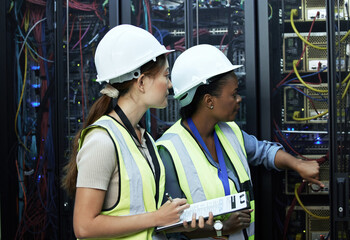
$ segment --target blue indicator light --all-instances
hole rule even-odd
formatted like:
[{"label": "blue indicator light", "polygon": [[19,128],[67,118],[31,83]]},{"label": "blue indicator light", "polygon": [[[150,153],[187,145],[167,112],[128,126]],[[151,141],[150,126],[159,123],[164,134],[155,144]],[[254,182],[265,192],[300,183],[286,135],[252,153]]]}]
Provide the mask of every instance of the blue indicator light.
[{"label": "blue indicator light", "polygon": [[32,84],[31,86],[34,88],[40,88],[41,86],[41,84]]},{"label": "blue indicator light", "polygon": [[31,66],[31,70],[39,70],[40,68],[40,66]]},{"label": "blue indicator light", "polygon": [[31,106],[33,107],[37,107],[40,106],[40,102],[31,102]]}]

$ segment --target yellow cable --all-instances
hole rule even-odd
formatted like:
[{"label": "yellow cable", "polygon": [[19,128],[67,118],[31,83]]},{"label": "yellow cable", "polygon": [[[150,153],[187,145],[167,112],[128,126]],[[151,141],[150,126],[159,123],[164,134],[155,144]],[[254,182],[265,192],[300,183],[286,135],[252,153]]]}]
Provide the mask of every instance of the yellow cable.
[{"label": "yellow cable", "polygon": [[17,120],[20,109],[22,103],[23,97],[24,92],[26,83],[27,69],[27,46],[25,46],[25,61],[24,72],[23,83],[22,90],[19,103],[18,102],[18,107],[16,112],[15,121],[15,132],[19,142],[27,151],[30,151],[21,140],[17,130]]},{"label": "yellow cable", "polygon": [[[347,76],[341,83],[342,84],[346,83],[346,82],[350,77],[350,72]],[[337,87],[338,87],[338,86],[337,85]]]},{"label": "yellow cable", "polygon": [[[30,11],[29,9],[26,13],[25,18],[25,22],[24,27],[25,25],[24,29],[25,27],[25,32],[27,32],[29,27],[29,13],[30,15],[29,11]],[[38,62],[38,60],[33,54],[32,50],[30,48],[28,49],[31,56],[35,62]],[[25,44],[27,45],[28,43],[26,42]]]},{"label": "yellow cable", "polygon": [[[302,84],[309,89],[316,92],[323,93],[328,93],[328,90],[319,90],[314,88],[310,86],[302,80],[301,76],[299,74],[296,66],[298,61],[299,60],[294,60],[293,63],[293,69],[297,77]],[[297,111],[295,111],[293,115],[293,120],[298,121],[306,121],[315,119],[323,116],[327,114],[328,112],[328,110],[327,110],[321,114],[316,115],[311,117],[303,118],[299,118],[296,116],[300,113]],[[348,81],[348,82],[344,91],[342,95],[342,99],[345,97],[348,90],[350,86],[350,82],[349,80],[350,76],[350,72],[345,79],[341,82],[341,85],[347,82]],[[337,89],[339,86],[340,85],[337,85]],[[339,104],[339,100],[338,103],[336,104]]]},{"label": "yellow cable", "polygon": [[[296,15],[298,14],[298,10],[296,9],[292,9],[291,12],[290,17],[291,25],[294,31],[301,40],[306,44],[316,49],[321,50],[327,50],[327,47],[323,47],[317,46],[313,44],[308,41],[302,36],[301,35],[296,28],[294,24],[294,14]],[[340,42],[342,42],[347,38],[350,33],[350,29],[345,35],[345,36],[341,38]],[[337,41],[336,45],[340,44]]]},{"label": "yellow cable", "polygon": [[297,77],[302,84],[309,89],[316,92],[323,93],[328,93],[328,90],[322,90],[316,89],[310,86],[303,81],[298,72],[296,65],[298,62],[298,60],[293,60],[293,69]]},{"label": "yellow cable", "polygon": [[14,6],[14,1],[11,1],[9,11],[8,9],[7,13],[10,13]]},{"label": "yellow cable", "polygon": [[[345,89],[344,90],[343,94],[342,95],[342,100],[344,98],[348,90],[350,85],[350,80],[347,84]],[[342,83],[345,82],[346,82],[346,81],[350,76],[350,72],[348,75]]]},{"label": "yellow cable", "polygon": [[298,191],[297,191],[300,185],[300,183],[296,183],[295,185],[295,189],[294,190],[295,196],[298,202],[305,212],[310,215],[317,219],[327,220],[330,219],[330,216],[319,216],[313,213],[306,208],[301,201],[298,194]]},{"label": "yellow cable", "polygon": [[345,35],[343,38],[341,38],[340,42],[346,41],[345,40],[348,36],[350,33],[350,29]]},{"label": "yellow cable", "polygon": [[[328,93],[328,90],[321,90],[311,87],[311,86],[304,82],[299,73],[296,64],[297,66],[298,60],[293,60],[293,69],[298,79],[304,86],[313,91],[321,93]],[[348,81],[350,77],[350,72],[346,77],[341,83],[341,85],[347,82]],[[339,84],[337,84],[337,89],[339,86]],[[346,92],[345,90],[343,94]]]},{"label": "yellow cable", "polygon": [[[30,48],[28,49],[31,56],[35,62],[38,62],[38,60],[34,55],[31,49]],[[27,46],[27,43],[26,44]]]},{"label": "yellow cable", "polygon": [[29,9],[26,13],[26,14],[24,17],[25,22],[24,20],[24,26],[25,32],[27,32],[29,27]]},{"label": "yellow cable", "polygon": [[[294,31],[301,40],[306,44],[314,48],[321,50],[325,50],[328,48],[324,47],[320,47],[313,44],[309,42],[304,38],[301,35],[296,28],[294,24],[294,15],[298,15],[298,11],[296,9],[292,9],[290,15],[291,25]],[[312,87],[303,81],[299,74],[298,69],[297,71],[296,65],[298,62],[298,60],[294,60],[293,63],[293,69],[297,77],[302,84],[307,88],[315,92],[322,93],[328,93],[328,90],[320,90]],[[320,114],[312,117],[302,118],[298,118],[297,116],[299,112],[294,112],[293,116],[293,120],[300,121],[305,121],[315,119],[325,115],[328,113],[328,110]],[[350,81],[349,81],[342,95],[342,99],[344,98],[350,86]],[[347,82],[350,77],[350,72],[345,79],[341,82],[341,85]],[[349,35],[350,33],[350,29],[340,41],[341,42],[345,40]],[[339,105],[339,100],[338,103]]]},{"label": "yellow cable", "polygon": [[299,111],[295,111],[293,114],[293,120],[298,121],[306,121],[315,119],[323,116],[327,114],[328,112],[328,110],[326,110],[326,111],[320,114],[310,117],[302,118],[298,118],[297,116],[299,113]]},{"label": "yellow cable", "polygon": [[303,234],[302,233],[298,233],[297,235],[296,233],[295,240],[302,240],[303,238]]},{"label": "yellow cable", "polygon": [[328,48],[324,47],[320,47],[313,44],[309,42],[303,37],[301,35],[296,28],[294,24],[294,14],[297,15],[298,13],[297,9],[292,9],[291,12],[290,17],[291,25],[294,31],[301,40],[306,44],[314,48],[321,50],[325,50]]}]

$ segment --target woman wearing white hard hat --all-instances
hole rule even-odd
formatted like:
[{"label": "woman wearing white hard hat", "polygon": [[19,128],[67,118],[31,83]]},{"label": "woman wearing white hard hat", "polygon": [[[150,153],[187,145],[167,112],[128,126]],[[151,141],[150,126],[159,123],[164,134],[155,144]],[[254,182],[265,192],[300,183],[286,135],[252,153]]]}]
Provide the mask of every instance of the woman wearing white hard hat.
[{"label": "woman wearing white hard hat", "polygon": [[222,52],[213,46],[203,44],[190,48],[180,55],[175,62],[172,71],[172,80],[175,96],[179,100],[182,107],[180,111],[181,119],[168,129],[157,142],[158,149],[166,169],[166,191],[174,196],[187,198],[189,203],[198,202],[244,191],[249,195],[250,209],[236,212],[216,218],[213,226],[206,226],[202,229],[182,234],[189,238],[197,238],[210,239],[214,237],[218,239],[250,240],[254,239],[254,208],[255,204],[249,168],[249,164],[256,165],[264,164],[267,169],[277,169],[290,168],[296,170],[306,180],[319,185],[324,186],[318,179],[319,173],[319,164],[315,161],[302,161],[283,151],[281,145],[265,141],[259,141],[253,136],[242,131],[234,121],[239,109],[239,105],[242,99],[238,92],[238,80],[233,70],[240,67],[231,64]]},{"label": "woman wearing white hard hat", "polygon": [[[101,91],[102,95],[91,108],[89,115],[82,129],[76,136],[70,162],[65,168],[65,175],[63,181],[63,187],[70,193],[75,196],[75,202],[73,222],[75,235],[79,238],[110,239],[160,239],[166,235],[154,235],[154,227],[166,225],[177,222],[181,213],[189,206],[184,199],[175,199],[161,205],[164,193],[165,171],[156,149],[153,139],[138,123],[146,111],[150,108],[163,108],[167,106],[168,89],[172,87],[169,77],[169,71],[168,62],[165,54],[171,52],[163,46],[148,32],[140,28],[129,25],[120,25],[110,30],[103,38],[97,47],[95,55],[95,61],[97,72],[97,82],[107,82],[105,88]],[[197,222],[192,222],[192,229],[187,223],[183,225],[190,230],[197,227]],[[112,99],[117,100],[114,107]]]}]

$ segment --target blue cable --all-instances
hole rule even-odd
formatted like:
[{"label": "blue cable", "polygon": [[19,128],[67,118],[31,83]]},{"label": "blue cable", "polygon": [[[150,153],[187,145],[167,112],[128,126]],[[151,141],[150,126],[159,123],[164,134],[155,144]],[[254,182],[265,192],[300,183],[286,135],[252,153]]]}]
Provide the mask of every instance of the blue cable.
[{"label": "blue cable", "polygon": [[156,37],[159,42],[163,45],[163,37],[161,32],[156,26],[152,25],[153,28],[156,29],[157,33],[159,34],[160,40]]},{"label": "blue cable", "polygon": [[152,22],[166,22],[166,20],[162,19],[152,19]]},{"label": "blue cable", "polygon": [[[155,36],[157,40],[162,44],[163,44],[163,41],[164,37],[168,36],[170,34],[169,31],[165,30],[161,29],[163,30],[161,30],[154,25],[152,25],[152,28],[155,28],[156,32],[154,35],[154,38]],[[144,24],[141,24],[137,27],[143,28],[144,26]],[[159,36],[161,39],[158,38],[158,34]],[[153,18],[152,21],[153,23]]]},{"label": "blue cable", "polygon": [[[287,84],[285,85],[288,86],[294,89],[302,94],[308,98],[312,99],[313,101],[324,102],[328,102],[328,99],[324,98],[324,96],[322,94],[318,93],[317,94],[323,99],[321,100],[322,99],[317,99],[310,96],[305,93],[297,88],[296,86]],[[300,87],[305,88],[304,86],[300,86]]]},{"label": "blue cable", "polygon": [[[304,79],[304,78],[316,75],[326,70],[328,68],[326,67],[322,69],[317,72],[316,72],[309,74],[301,76],[302,79]],[[278,87],[279,88],[282,86],[287,84],[291,82],[291,81],[298,80],[298,78],[296,77],[294,78],[293,78],[287,81],[283,84]]]},{"label": "blue cable", "polygon": [[145,28],[148,32],[148,23],[147,8],[145,2],[145,0],[143,0],[144,13],[145,23]]}]

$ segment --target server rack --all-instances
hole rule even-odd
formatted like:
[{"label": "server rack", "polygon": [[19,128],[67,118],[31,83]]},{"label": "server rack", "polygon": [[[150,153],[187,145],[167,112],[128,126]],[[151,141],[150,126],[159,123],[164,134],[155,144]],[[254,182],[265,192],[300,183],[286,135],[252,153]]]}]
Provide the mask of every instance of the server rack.
[{"label": "server rack", "polygon": [[[265,74],[260,80],[262,90],[265,85],[270,92],[266,99],[271,108],[262,106],[261,109],[271,113],[260,117],[268,119],[265,126],[272,126],[267,131],[261,132],[263,139],[272,138],[283,143],[287,151],[300,158],[317,160],[321,165],[321,171],[320,180],[325,182],[326,188],[320,189],[313,185],[302,188],[301,178],[293,172],[287,171],[283,174],[274,174],[265,184],[269,190],[273,193],[266,203],[266,214],[274,214],[272,221],[279,228],[273,228],[265,222],[267,230],[262,236],[272,239],[345,239],[349,239],[349,211],[347,207],[349,203],[349,194],[348,179],[349,175],[347,142],[348,122],[348,102],[346,86],[346,78],[349,72],[347,47],[349,39],[347,39],[349,15],[348,3],[344,1],[328,1],[324,2],[303,0],[299,1],[286,0],[284,1],[262,1],[259,13],[262,23],[259,22],[260,44],[271,47],[265,54],[259,56],[259,62],[266,65],[260,68]],[[296,204],[303,204],[303,207],[292,210]],[[306,217],[307,221],[299,214],[300,210]],[[269,66],[262,62],[268,58]],[[325,214],[322,209],[329,207]],[[275,204],[271,209],[271,202]],[[268,37],[264,32],[269,32]]]},{"label": "server rack", "polygon": [[[332,14],[336,11],[325,5],[320,6],[313,1],[244,1],[244,24],[239,27],[244,30],[245,70],[240,76],[245,84],[244,99],[246,105],[254,106],[241,113],[239,124],[249,133],[257,135],[259,139],[273,139],[276,131],[272,120],[277,117],[282,120],[276,124],[287,127],[281,131],[286,134],[295,134],[292,129],[288,130],[286,122],[286,108],[283,102],[284,93],[274,94],[274,84],[286,75],[293,65],[282,71],[281,61],[283,53],[283,33],[293,33],[290,23],[290,13],[283,13],[284,9],[290,11],[295,5],[301,14],[295,19],[295,25],[306,33],[311,22],[310,15],[317,9],[325,9],[320,12],[330,11],[313,27],[318,32],[337,32],[334,28],[336,22],[331,25]],[[330,159],[344,158],[339,161],[329,161],[329,187],[332,198],[328,199],[327,193],[317,194],[309,188],[299,194],[312,208],[317,210],[319,201],[315,200],[311,194],[330,205],[332,239],[347,239],[349,234],[346,230],[349,215],[347,205],[349,197],[348,171],[339,171],[349,156],[346,148],[340,153],[336,152],[340,145],[346,146],[347,140],[341,133],[346,126],[347,118],[341,119],[343,125],[339,125],[339,120],[335,116],[345,114],[336,110],[337,102],[336,86],[329,85],[329,104],[332,108],[329,115],[333,122],[325,123],[326,118],[313,122],[313,130],[319,133],[324,142],[304,150],[308,154],[317,153],[320,159],[329,150]],[[57,190],[59,187],[58,182],[62,167],[66,162],[69,149],[69,138],[82,124],[67,121],[65,111],[75,93],[68,93],[67,80],[78,79],[81,69],[75,66],[81,60],[76,60],[73,51],[67,54],[65,47],[64,25],[60,23],[69,18],[71,13],[81,16],[82,29],[83,33],[93,21],[91,15],[83,13],[76,9],[62,7],[67,3],[63,0],[55,0],[56,9],[48,8],[55,20],[55,51],[53,55],[55,64],[54,81],[56,86],[55,95],[52,100],[54,134],[57,138],[54,143],[55,149]],[[176,5],[168,5],[172,1],[149,0],[151,18],[162,16],[161,21],[153,23],[156,28],[169,31],[169,36],[156,35],[167,45],[174,46],[176,42],[183,38],[184,42],[178,45],[182,50],[200,43],[207,43],[219,46],[224,34],[229,32],[229,20],[214,27],[208,25],[202,20],[218,13],[222,14],[234,8],[234,4],[242,1],[231,1],[232,5],[228,7],[220,1],[212,1],[215,5],[210,5],[208,1],[181,1]],[[256,239],[281,239],[275,227],[276,217],[274,212],[276,192],[280,193],[284,191],[279,183],[293,178],[293,173],[271,173],[261,168],[253,169],[257,203]],[[132,10],[132,6],[139,6],[140,1],[111,1],[106,7],[107,14],[104,18],[110,23],[105,23],[107,29],[117,24],[126,23],[137,25],[137,17]],[[60,221],[58,238],[64,239],[73,238],[71,229],[67,231],[70,225],[72,203],[62,191],[57,203]],[[153,134],[159,134],[176,119],[177,106],[174,100],[173,113],[149,112]],[[337,37],[327,34],[328,40],[327,62],[335,64],[343,61],[337,61],[336,46],[330,42],[337,42]],[[338,67],[329,65],[327,71],[320,73],[324,84],[328,84],[325,79],[335,79],[339,76],[335,71]],[[74,26],[72,17],[66,27],[73,30],[73,44],[79,41],[77,21]],[[338,15],[345,18],[338,24],[346,33],[347,9],[331,5],[336,9],[340,9],[344,13]],[[299,71],[301,75],[309,71],[307,59],[314,53],[308,52],[304,65],[304,72]],[[70,113],[78,118],[88,107],[84,110]],[[174,19],[181,20],[175,24],[168,15],[177,14]],[[230,54],[230,60],[237,61],[237,53]],[[97,89],[91,84],[92,95],[98,95]],[[94,73],[89,71],[90,76],[86,77],[86,81],[92,81]],[[286,209],[281,208],[279,214],[286,218]],[[180,52],[169,57],[170,62],[175,60]],[[10,139],[15,137],[10,132],[9,128],[5,129]],[[231,43],[227,38],[223,40],[223,46]],[[145,26],[145,20],[141,18],[138,24]],[[322,137],[328,131],[335,135]],[[348,72],[346,63],[341,73]],[[13,116],[4,125],[11,125]],[[201,35],[200,28],[206,29],[205,34]],[[310,139],[305,138],[303,143],[309,144]],[[169,8],[165,10],[158,7],[163,5]],[[289,201],[286,193],[282,200]],[[298,43],[302,50],[306,44]],[[339,6],[346,3],[339,0]],[[14,101],[8,96],[7,102]],[[74,111],[73,103],[69,111]],[[343,212],[339,211],[339,207],[343,207]],[[308,226],[315,226],[313,221]],[[66,63],[73,64],[67,68]],[[88,4],[92,1],[81,1]],[[13,73],[6,68],[5,72]],[[101,31],[103,27],[95,27]],[[176,117],[166,119],[170,115]],[[348,106],[345,101],[343,108]],[[13,171],[14,165],[9,164]],[[95,36],[90,36],[89,42]],[[335,195],[340,192],[344,195]],[[326,16],[331,16],[327,21]],[[6,91],[2,97],[6,97]],[[293,195],[293,189],[289,190]],[[327,25],[328,31],[324,30]]]},{"label": "server rack", "polygon": [[10,1],[1,1],[0,6],[0,33],[2,37],[0,41],[1,42],[0,53],[0,67],[2,74],[2,86],[0,90],[0,99],[2,110],[2,116],[0,122],[1,141],[0,145],[1,163],[1,168],[3,171],[0,178],[0,238],[5,239],[10,239],[16,234],[16,227],[18,223],[18,219],[15,214],[17,209],[16,200],[18,189],[17,178],[14,174],[16,170],[14,159],[15,159],[17,140],[14,131],[14,122],[15,114],[13,94],[14,87],[15,71],[13,66],[15,61],[14,56],[11,51],[14,47],[13,37],[15,33],[11,31],[16,25],[12,22],[7,20],[8,11],[10,8]]},{"label": "server rack", "polygon": [[[73,100],[86,98],[74,84],[91,82],[94,74],[92,70],[79,68],[78,51],[74,52],[74,45],[79,46],[79,42],[83,42],[83,51],[87,51],[90,44],[96,45],[98,41],[108,29],[118,24],[127,23],[137,25],[136,17],[131,9],[141,2],[148,2],[152,14],[166,13],[165,20],[169,14],[156,6],[164,4],[168,6],[170,1],[157,1],[153,0],[143,1],[130,0],[111,1],[106,5],[102,5],[107,1],[97,1],[98,9],[91,8],[92,1],[76,1],[54,0],[50,1],[30,0],[23,1],[2,1],[2,10],[1,32],[8,37],[1,46],[2,67],[7,79],[1,95],[7,110],[7,118],[3,118],[2,125],[6,139],[2,145],[1,150],[7,158],[3,165],[7,171],[8,175],[2,175],[1,210],[2,224],[2,238],[12,238],[16,235],[34,238],[38,236],[27,228],[21,221],[25,215],[24,208],[24,196],[27,190],[21,190],[22,186],[30,188],[36,182],[38,186],[50,178],[50,188],[43,190],[43,196],[49,192],[51,211],[43,211],[43,218],[51,218],[49,225],[35,227],[38,233],[43,238],[50,236],[55,239],[73,239],[72,222],[73,201],[60,189],[60,181],[63,166],[67,163],[69,157],[70,143],[72,137],[81,124],[79,120],[87,111],[88,107]],[[228,1],[195,1],[180,1],[180,7],[175,5],[169,12],[177,14],[174,19],[183,19],[181,24],[175,24],[168,38],[157,36],[172,47],[180,40],[178,47],[182,50],[198,43],[207,43],[219,46],[221,39],[230,51],[231,60],[235,63],[239,63],[244,55],[253,60],[247,61],[246,70],[239,76],[246,79],[245,90],[246,102],[254,106],[257,101],[255,97],[255,80],[256,74],[255,63],[256,45],[255,26],[255,3],[247,0],[245,12],[241,1],[231,1],[231,5],[226,6]],[[33,156],[36,160],[25,166],[20,164],[18,172],[15,168],[13,153],[10,146],[12,142],[17,146],[19,144],[13,131],[14,127],[16,98],[21,96],[16,92],[14,99],[7,89],[15,90],[21,83],[19,76],[27,71],[30,80],[37,83],[48,82],[50,77],[49,89],[43,89],[44,94],[40,96],[39,91],[42,85],[36,84],[35,90],[25,84],[24,98],[31,96],[36,97],[33,102],[23,102],[22,109],[19,115],[25,117],[31,114],[35,128],[39,125],[46,131],[48,126],[50,134],[48,138],[42,134],[25,131],[32,140],[25,143],[26,147],[33,147]],[[15,43],[24,48],[27,39],[31,46],[41,48],[43,45],[48,52],[39,53],[32,58],[28,57],[33,67],[17,75],[8,67],[10,62],[14,62]],[[34,39],[31,32],[27,32],[28,36],[24,36],[17,42],[13,42],[14,36],[6,33],[12,32],[6,27],[10,26],[15,32],[18,22],[11,26],[15,12],[22,22],[26,22],[25,17],[28,11],[40,11],[42,19],[37,19],[27,16],[30,22],[29,27],[42,27],[46,23],[44,30],[40,33],[41,39]],[[202,38],[198,31],[200,22],[212,13],[219,14],[221,10],[225,13],[224,23],[217,24],[218,28],[206,29],[207,38]],[[164,130],[157,127],[165,124],[171,124],[177,117],[178,108],[173,100],[174,105],[172,119],[155,119],[163,114],[155,111],[151,113],[152,131],[156,134]],[[223,38],[226,33],[241,35],[243,31],[248,38],[244,42],[240,40],[242,49],[247,48],[245,53],[233,50],[229,40]],[[247,116],[255,116],[256,108],[250,108],[241,113],[241,126],[253,129],[250,133],[254,133],[256,118]],[[230,30],[228,26],[231,20],[227,12],[235,10],[242,18],[244,13],[247,19],[246,23],[239,26],[239,31],[233,28]],[[44,151],[40,157],[35,150],[35,144],[41,141],[49,142],[49,153]],[[48,160],[52,165],[43,172],[33,174],[32,170],[34,162],[46,165]],[[94,14],[88,14],[96,10],[105,13],[99,27],[96,23]],[[23,71],[25,58],[22,54],[17,67]],[[92,97],[99,94],[91,84],[89,90]],[[34,61],[39,54],[42,59],[39,65]],[[80,79],[83,69],[90,75]],[[95,34],[89,35],[93,25],[95,30]],[[79,27],[82,32],[87,32],[83,36],[79,36]],[[173,62],[177,56],[176,54],[168,59]],[[26,128],[25,123],[21,122],[19,128]],[[146,26],[144,20],[140,20],[139,24]],[[82,110],[75,112],[77,104]],[[161,28],[162,22],[153,25]],[[197,30],[197,35],[193,35],[193,30]],[[50,39],[42,40],[49,35]],[[24,156],[17,153],[18,158]],[[45,122],[41,121],[44,114]],[[15,7],[10,4],[20,4]],[[16,177],[19,171],[20,178]],[[44,107],[49,102],[48,108]],[[19,211],[14,210],[19,206]],[[10,227],[6,226],[11,221]],[[82,5],[77,6],[77,2]],[[224,26],[222,30],[220,24]],[[41,123],[36,124],[36,120]],[[21,135],[21,139],[26,139]]]}]

